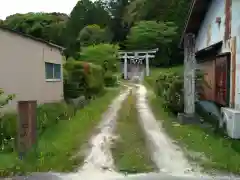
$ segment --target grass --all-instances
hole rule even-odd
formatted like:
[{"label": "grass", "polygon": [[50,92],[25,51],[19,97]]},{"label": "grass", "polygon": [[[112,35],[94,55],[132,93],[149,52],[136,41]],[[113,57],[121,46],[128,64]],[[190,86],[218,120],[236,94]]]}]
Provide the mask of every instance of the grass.
[{"label": "grass", "polygon": [[76,116],[69,120],[62,121],[55,126],[54,125],[51,129],[47,129],[39,138],[37,147],[35,152],[30,152],[23,161],[17,158],[17,154],[14,153],[10,154],[0,154],[0,177],[8,175],[12,173],[15,174],[19,172],[23,173],[28,172],[44,172],[49,171],[64,172],[71,171],[78,167],[82,160],[82,157],[72,158],[80,149],[81,145],[86,143],[94,128],[99,122],[101,118],[102,113],[107,110],[108,106],[112,100],[119,92],[119,88],[107,90],[106,94],[100,97],[93,101],[87,106],[76,113]]},{"label": "grass", "polygon": [[117,128],[116,132],[119,137],[116,142],[112,151],[116,166],[119,171],[125,171],[123,172],[133,173],[150,172],[154,170],[154,166],[147,148],[146,146],[144,134],[138,122],[138,115],[136,107],[136,96],[131,93],[127,99],[123,103],[122,107],[119,112],[117,123]]},{"label": "grass", "polygon": [[[176,123],[176,117],[167,110],[163,108],[161,99],[160,97],[156,97],[154,93],[149,93],[149,102],[152,109],[157,119],[161,119],[164,127],[169,134],[184,150],[187,156],[191,160],[195,161],[201,165],[205,170],[210,172],[215,171],[229,172],[237,174],[240,174],[240,142],[237,140],[232,140],[228,138],[215,133],[209,128],[202,128],[196,125],[181,125]],[[149,84],[146,84],[148,88],[152,88]],[[160,69],[157,71],[165,71]]]},{"label": "grass", "polygon": [[169,68],[152,68],[150,71],[151,78],[152,77],[157,77],[159,72],[159,71],[164,72],[172,71],[178,73],[184,72],[183,71],[183,66],[181,65],[177,66],[176,66]]}]

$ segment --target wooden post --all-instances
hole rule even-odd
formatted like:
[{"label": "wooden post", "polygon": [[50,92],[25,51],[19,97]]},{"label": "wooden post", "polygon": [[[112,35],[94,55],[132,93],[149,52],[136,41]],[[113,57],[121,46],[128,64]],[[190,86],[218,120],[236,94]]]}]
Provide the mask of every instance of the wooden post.
[{"label": "wooden post", "polygon": [[37,121],[36,115],[37,101],[19,101],[18,104],[18,112],[19,118],[18,129],[19,127],[18,136],[18,150],[21,156],[21,154],[23,154],[29,150],[36,142],[37,133],[37,129],[36,124],[37,126],[36,119]]},{"label": "wooden post", "polygon": [[195,71],[196,67],[195,50],[195,36],[192,34],[187,34],[184,39],[184,112],[189,115],[191,115],[195,114],[195,95],[196,97],[195,90]]}]

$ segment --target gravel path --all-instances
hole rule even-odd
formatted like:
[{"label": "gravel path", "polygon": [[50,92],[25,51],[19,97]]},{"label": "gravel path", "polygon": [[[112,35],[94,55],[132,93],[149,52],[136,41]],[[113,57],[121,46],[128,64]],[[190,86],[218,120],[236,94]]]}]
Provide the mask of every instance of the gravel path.
[{"label": "gravel path", "polygon": [[[45,178],[44,174],[36,175],[34,178],[28,177],[29,180],[33,180],[37,179],[42,180],[80,180],[102,180],[125,179],[124,175],[115,171],[114,168],[114,163],[110,149],[112,141],[114,137],[114,132],[118,111],[120,110],[122,103],[127,97],[131,89],[129,86],[128,89],[119,95],[113,102],[102,118],[102,122],[98,128],[98,132],[91,138],[89,143],[91,147],[89,150],[83,165],[77,172],[68,174],[56,173],[51,174],[47,173]],[[147,96],[147,89],[142,85],[136,85],[137,87],[135,92],[137,96],[137,101],[136,105],[139,113],[139,121],[143,129],[148,142],[148,146],[152,155],[152,159],[155,163],[160,173],[164,171],[163,176],[166,172],[169,175],[187,178],[189,176],[193,177],[202,176],[198,168],[192,167],[184,156],[180,148],[176,146],[166,134],[163,129],[160,122],[156,120],[148,104],[146,96]],[[151,174],[138,174],[127,176],[133,178],[150,179],[145,176],[152,175]],[[24,177],[20,177],[15,180],[23,180]],[[156,174],[155,180],[159,179],[159,175]],[[174,179],[173,177],[168,179]]]},{"label": "gravel path", "polygon": [[[111,151],[111,147],[112,141],[114,137],[114,133],[118,111],[120,110],[122,103],[127,97],[131,89],[129,86],[126,91],[123,92],[115,99],[113,101],[106,113],[102,116],[102,121],[97,129],[98,133],[97,133],[91,138],[89,142],[90,148],[86,157],[83,165],[77,172],[68,174],[62,174],[54,173],[55,176],[61,179],[68,180],[78,180],[80,179],[85,180],[89,179],[94,180],[101,180],[124,179],[124,175],[115,171],[114,165],[114,161],[112,157]],[[164,172],[179,176],[186,175],[193,175],[192,167],[190,165],[179,148],[175,145],[172,142],[169,138],[165,133],[161,125],[155,118],[147,103],[146,97],[147,89],[142,85],[137,85],[136,91],[133,92],[137,94],[137,102],[136,106],[139,113],[139,120],[148,141],[148,147],[150,147],[150,153],[152,154],[152,158],[160,172]],[[143,177],[147,174],[135,174],[128,177]]]},{"label": "gravel path", "polygon": [[[146,97],[147,89],[142,85],[137,85],[137,91],[134,92],[137,94],[137,102],[136,106],[139,113],[139,117],[140,123],[143,128],[145,134],[148,141],[152,158],[160,172],[164,172],[169,173],[173,175],[192,175],[197,172],[193,172],[191,166],[185,158],[181,150],[175,145],[172,142],[169,138],[165,133],[161,125],[155,118],[153,114],[148,105]],[[65,178],[73,180],[83,179],[100,180],[108,180],[112,179],[121,178],[125,176],[115,171],[114,170],[114,163],[110,149],[111,143],[113,139],[113,130],[114,132],[117,116],[117,112],[121,107],[122,103],[127,97],[129,93],[130,89],[129,87],[128,90],[120,95],[115,99],[106,113],[104,114],[102,122],[98,127],[99,133],[92,137],[90,141],[91,147],[87,156],[86,157],[83,167],[79,169],[78,173],[68,174]]]},{"label": "gravel path", "polygon": [[122,103],[127,97],[129,93],[130,89],[128,87],[128,90],[120,94],[113,102],[110,106],[107,112],[102,116],[102,122],[97,129],[99,132],[91,138],[90,142],[89,142],[91,147],[88,154],[85,159],[83,167],[81,167],[77,173],[68,174],[64,177],[67,179],[77,180],[81,179],[85,180],[89,179],[94,180],[107,180],[111,178],[116,178],[124,176],[114,171],[114,163],[111,152],[110,148],[113,138],[113,132],[115,128],[118,110],[121,108]]},{"label": "gravel path", "polygon": [[176,175],[180,175],[193,174],[192,168],[184,156],[180,148],[175,145],[165,133],[159,121],[156,120],[147,102],[146,96],[147,92],[146,88],[142,85],[138,85],[137,96],[137,107],[139,114],[140,118],[139,119],[148,140],[150,149],[152,156],[152,158],[158,168],[160,172],[165,172]]}]

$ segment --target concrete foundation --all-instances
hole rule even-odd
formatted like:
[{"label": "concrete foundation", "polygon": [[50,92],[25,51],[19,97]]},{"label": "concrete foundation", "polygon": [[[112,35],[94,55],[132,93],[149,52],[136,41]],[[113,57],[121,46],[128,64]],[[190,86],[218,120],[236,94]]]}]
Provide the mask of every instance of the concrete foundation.
[{"label": "concrete foundation", "polygon": [[200,116],[198,116],[195,114],[188,115],[188,114],[183,113],[179,113],[178,116],[177,120],[178,120],[180,124],[200,124],[202,123],[199,117]]}]

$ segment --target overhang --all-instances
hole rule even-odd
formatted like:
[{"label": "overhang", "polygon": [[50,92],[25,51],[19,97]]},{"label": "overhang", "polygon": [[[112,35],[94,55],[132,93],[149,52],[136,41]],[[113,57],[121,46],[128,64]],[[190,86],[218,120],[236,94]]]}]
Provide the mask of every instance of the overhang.
[{"label": "overhang", "polygon": [[193,33],[193,34],[197,35],[201,25],[202,21],[203,21],[210,4],[213,1],[211,0],[192,0],[192,2],[190,8],[185,24],[184,28],[179,45],[180,48],[183,48],[183,41],[185,34],[189,33]]},{"label": "overhang", "polygon": [[214,57],[218,56],[220,51],[222,47],[223,42],[221,41],[212,45],[197,52],[196,53],[196,58],[198,62],[206,61],[205,60],[205,58],[208,57]]}]

